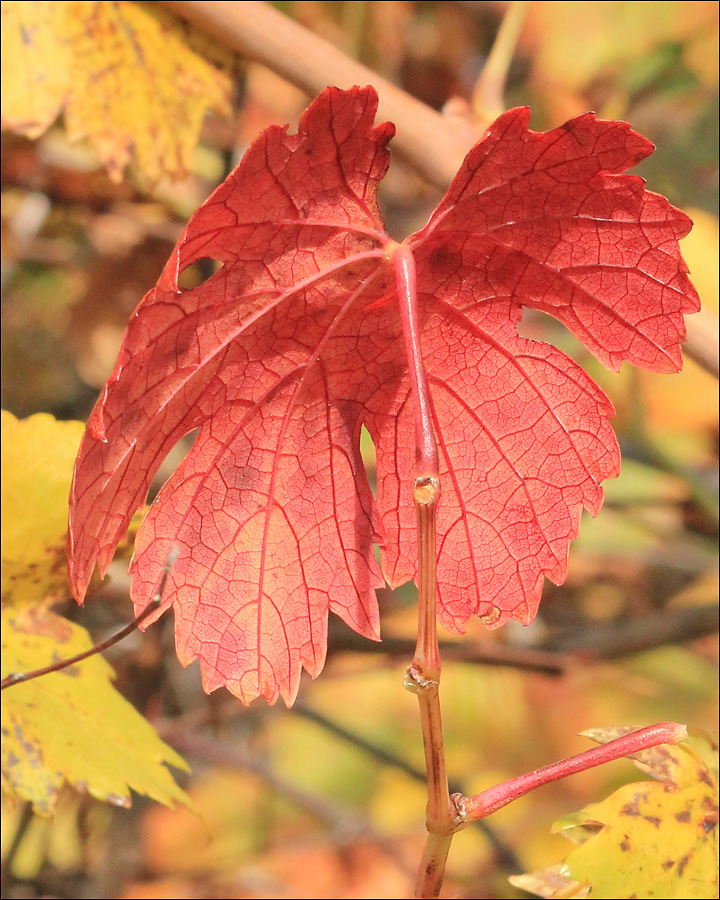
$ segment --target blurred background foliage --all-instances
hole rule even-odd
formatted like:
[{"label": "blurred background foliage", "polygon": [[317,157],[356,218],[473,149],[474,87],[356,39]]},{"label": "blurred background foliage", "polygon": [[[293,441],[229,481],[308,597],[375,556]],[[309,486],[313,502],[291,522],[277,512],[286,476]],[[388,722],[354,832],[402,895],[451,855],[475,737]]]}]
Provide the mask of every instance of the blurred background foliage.
[{"label": "blurred background foliage", "polygon": [[[401,688],[416,628],[413,591],[408,588],[381,596],[385,643],[369,647],[334,620],[327,667],[318,682],[304,681],[296,709],[243,707],[227,694],[203,695],[196,666],[183,671],[174,657],[171,616],[109,652],[122,691],[192,765],[192,775],[179,777],[200,812],[169,810],[140,799],[125,811],[68,791],[52,824],[16,805],[3,812],[3,897],[233,898],[405,897],[424,843],[424,785],[416,776],[423,766],[416,700]],[[448,635],[442,693],[450,777],[468,793],[587,748],[576,734],[585,728],[669,719],[713,729],[717,706],[717,383],[691,360],[677,377],[629,370],[608,374],[553,320],[527,316],[522,332],[554,343],[580,360],[614,400],[625,465],[596,521],[586,517],[564,587],[547,586],[537,622],[489,633],[476,621],[461,641]],[[112,181],[87,142],[70,142],[61,118],[37,140],[7,132],[2,137],[2,406],[21,418],[42,410],[61,418],[85,419],[113,365],[127,319],[142,295],[154,284],[188,217],[232,167],[261,127],[296,120],[309,98],[264,67],[234,59],[232,114],[206,116],[190,175],[179,180],[162,179],[151,187],[132,164],[121,182]],[[682,248],[706,310],[718,312],[718,5],[713,2],[545,2],[530,3],[506,90],[507,105],[531,105],[533,128],[547,129],[591,108],[604,117],[625,119],[659,146],[637,171],[696,221]],[[501,2],[298,2],[275,3],[283,12],[425,102],[452,115],[468,103],[508,4]],[[532,794],[454,839],[445,895],[490,898],[525,896],[507,883],[507,875],[551,864],[567,854],[566,841],[549,833],[552,822],[634,778],[632,766],[621,761]],[[381,190],[389,231],[400,237],[422,225],[440,193],[396,159]],[[55,607],[102,638],[132,615],[122,564],[82,611],[70,601]],[[504,665],[478,663],[490,652]],[[364,448],[372,472],[372,447]]]}]

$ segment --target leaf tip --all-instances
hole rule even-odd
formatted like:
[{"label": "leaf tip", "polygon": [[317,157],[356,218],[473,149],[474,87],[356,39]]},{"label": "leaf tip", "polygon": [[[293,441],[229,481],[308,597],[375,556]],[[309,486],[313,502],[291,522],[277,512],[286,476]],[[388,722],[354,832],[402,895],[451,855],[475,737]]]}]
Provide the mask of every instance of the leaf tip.
[{"label": "leaf tip", "polygon": [[672,723],[667,723],[668,731],[668,743],[675,744],[685,741],[688,737],[688,731],[687,726],[679,723]]},{"label": "leaf tip", "polygon": [[[580,736],[586,737],[598,744],[603,744],[632,735],[643,741],[643,746],[648,747],[664,743],[673,745],[685,741],[688,735],[687,725],[674,722],[663,722],[649,727],[629,726],[623,726],[588,729],[580,733]],[[629,753],[642,748],[633,748],[628,750]]]}]

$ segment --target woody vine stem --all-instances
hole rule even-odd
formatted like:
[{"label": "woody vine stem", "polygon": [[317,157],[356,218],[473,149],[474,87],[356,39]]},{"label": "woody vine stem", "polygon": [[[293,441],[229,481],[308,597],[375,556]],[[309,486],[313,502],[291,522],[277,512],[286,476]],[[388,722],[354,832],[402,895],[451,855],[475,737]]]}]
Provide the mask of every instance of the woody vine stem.
[{"label": "woody vine stem", "polygon": [[435,897],[439,895],[453,832],[459,823],[449,795],[439,697],[439,687],[441,667],[437,636],[436,603],[436,528],[438,504],[440,497],[439,457],[432,421],[430,394],[421,350],[418,318],[415,265],[411,249],[405,244],[390,243],[386,249],[394,266],[404,335],[407,352],[415,421],[416,468],[414,473],[413,496],[416,513],[418,548],[418,633],[414,659],[405,676],[405,687],[418,695],[424,748],[428,791],[426,822],[428,837],[416,884],[415,897]]},{"label": "woody vine stem", "polygon": [[449,794],[439,696],[441,665],[437,635],[436,602],[436,527],[440,488],[439,456],[433,428],[431,398],[421,351],[414,258],[408,244],[388,241],[385,251],[394,268],[404,337],[408,358],[408,368],[414,412],[416,462],[413,485],[413,497],[416,514],[418,553],[418,633],[414,658],[405,675],[405,688],[418,695],[425,758],[428,795],[426,822],[428,834],[415,885],[414,898],[438,898],[442,887],[446,862],[453,835],[471,821],[482,819],[532,790],[567,776],[662,743],[676,743],[688,736],[685,727],[674,723],[663,723],[636,731],[596,748],[495,786],[472,797]]}]

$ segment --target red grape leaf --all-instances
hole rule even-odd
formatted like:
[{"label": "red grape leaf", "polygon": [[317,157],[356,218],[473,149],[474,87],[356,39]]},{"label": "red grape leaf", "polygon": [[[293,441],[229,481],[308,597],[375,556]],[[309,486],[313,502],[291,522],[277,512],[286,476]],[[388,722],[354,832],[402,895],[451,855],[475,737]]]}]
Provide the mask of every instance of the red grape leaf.
[{"label": "red grape leaf", "polygon": [[[246,703],[258,695],[293,702],[303,666],[314,677],[323,667],[329,609],[366,637],[379,639],[375,587],[400,584],[416,574],[416,538],[411,492],[415,460],[412,396],[388,238],[376,204],[376,189],[388,166],[392,124],[373,125],[378,100],[373,88],[326,89],[304,113],[296,136],[277,126],[263,132],[234,171],[192,218],[156,287],[145,296],[132,318],[114,371],[91,415],[77,461],[71,497],[70,538],[71,575],[77,598],[82,599],[96,561],[103,573],[163,458],[184,434],[199,428],[193,448],[158,496],[138,535],[132,568],[134,601],[139,611],[153,594],[172,545],[179,550],[161,607],[175,609],[177,650],[183,665],[199,656],[205,690],[225,685]],[[512,618],[527,624],[537,611],[543,577],[562,582],[583,506],[595,514],[602,504],[601,480],[618,474],[619,458],[608,399],[570,358],[551,346],[519,337],[516,327],[525,305],[560,318],[605,364],[617,369],[623,360],[662,372],[679,369],[684,314],[699,307],[677,244],[692,223],[663,198],[646,191],[641,178],[620,174],[653,151],[651,144],[624,124],[584,115],[548,133],[529,132],[527,108],[502,114],[472,151],[426,227],[406,240],[416,259],[422,346],[440,455],[442,494],[438,524],[439,615],[446,626],[459,632],[473,613],[495,627]],[[358,449],[363,423],[377,444],[378,498],[372,498]],[[223,263],[211,278],[193,290],[178,287],[179,273],[203,257]],[[382,572],[376,563],[372,544],[382,548]]]}]

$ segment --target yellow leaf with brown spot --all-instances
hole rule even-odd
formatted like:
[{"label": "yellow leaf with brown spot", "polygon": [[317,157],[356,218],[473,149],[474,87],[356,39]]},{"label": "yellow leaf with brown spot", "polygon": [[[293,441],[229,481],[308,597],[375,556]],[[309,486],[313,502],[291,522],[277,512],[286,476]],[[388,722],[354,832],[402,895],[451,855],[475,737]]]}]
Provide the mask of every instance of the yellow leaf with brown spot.
[{"label": "yellow leaf with brown spot", "polygon": [[[99,799],[129,807],[131,789],[167,805],[190,800],[176,784],[165,763],[184,769],[188,768],[177,753],[161,741],[154,729],[112,686],[112,668],[98,654],[65,669],[8,688],[4,691],[1,718],[2,740],[2,788],[8,795],[31,802],[36,813],[49,814],[54,810],[60,790],[65,782]],[[86,630],[45,609],[11,607],[2,611],[2,677],[18,672],[26,673],[88,650],[93,645]]]},{"label": "yellow leaf with brown spot", "polygon": [[[692,731],[687,741],[675,746],[661,745],[631,756],[639,768],[657,780],[625,785],[605,800],[555,822],[553,831],[564,835],[579,845],[561,865],[511,878],[512,884],[546,898],[577,898],[589,896],[601,900],[628,898],[716,898],[718,894],[717,828],[718,824],[718,745],[715,739],[704,733]],[[636,729],[630,728],[605,728],[583,733],[598,743],[605,743]]]},{"label": "yellow leaf with brown spot", "polygon": [[128,0],[109,3],[80,0],[55,0],[51,2],[10,2],[2,2],[2,126],[33,138],[39,137],[63,110],[70,140],[88,139],[114,180],[119,180],[134,151],[139,172],[151,183],[166,175],[178,178],[191,170],[193,154],[206,110],[229,113],[231,81],[228,75],[189,46],[206,47],[207,54],[219,59],[216,47],[189,33],[188,28],[160,9]]},{"label": "yellow leaf with brown spot", "polygon": [[[577,815],[557,824],[555,829],[572,838],[579,836],[582,844],[565,859],[564,873],[574,880],[592,883],[592,896],[600,898],[717,898],[718,888],[717,841],[718,807],[717,773],[707,764],[712,752],[710,739],[705,739],[704,758],[686,742],[675,746],[663,745],[637,754],[635,760],[641,769],[654,776],[659,781],[628,784],[602,802],[590,806]],[[588,734],[601,743],[618,736],[617,730],[606,729],[601,733]]]},{"label": "yellow leaf with brown spot", "polygon": [[51,601],[70,596],[66,557],[68,498],[74,461],[85,424],[75,421],[58,421],[50,414],[38,414],[21,421],[3,409],[1,414],[2,460],[2,531],[0,537],[2,564],[2,603],[35,603],[45,600]]}]

